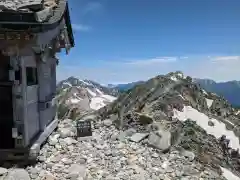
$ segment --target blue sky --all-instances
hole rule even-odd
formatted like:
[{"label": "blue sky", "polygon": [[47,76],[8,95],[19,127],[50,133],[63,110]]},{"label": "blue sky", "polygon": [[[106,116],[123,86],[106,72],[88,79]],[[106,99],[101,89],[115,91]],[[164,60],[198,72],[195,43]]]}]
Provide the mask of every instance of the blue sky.
[{"label": "blue sky", "polygon": [[219,81],[224,81],[236,79],[240,79],[240,0],[69,0],[72,24],[74,30],[74,34],[76,46],[72,49],[69,55],[60,54],[60,64],[58,68],[58,81],[72,75],[84,79],[91,79],[103,83],[116,83],[129,82],[139,80],[144,80],[159,74],[164,74],[172,71],[181,70],[186,74],[194,77],[209,78]]}]

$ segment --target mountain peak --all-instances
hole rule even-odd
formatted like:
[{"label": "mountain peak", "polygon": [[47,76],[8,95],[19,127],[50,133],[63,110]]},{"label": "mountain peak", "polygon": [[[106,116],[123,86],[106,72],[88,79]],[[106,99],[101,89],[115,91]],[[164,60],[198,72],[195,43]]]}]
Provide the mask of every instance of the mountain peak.
[{"label": "mountain peak", "polygon": [[62,81],[57,85],[57,90],[58,94],[57,99],[60,109],[64,109],[60,112],[61,116],[62,117],[66,117],[71,116],[73,110],[74,111],[76,115],[75,119],[76,118],[82,114],[95,110],[99,109],[110,103],[117,98],[115,97],[118,93],[119,92],[115,89],[111,89],[103,86],[98,83],[95,82],[90,80],[82,80],[72,76]]}]

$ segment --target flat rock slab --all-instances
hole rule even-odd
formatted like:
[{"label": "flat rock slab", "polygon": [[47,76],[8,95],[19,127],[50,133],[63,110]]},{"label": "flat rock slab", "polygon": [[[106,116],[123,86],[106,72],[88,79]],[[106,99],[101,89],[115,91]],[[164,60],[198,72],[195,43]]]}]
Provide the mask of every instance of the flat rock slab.
[{"label": "flat rock slab", "polygon": [[8,173],[8,175],[3,179],[6,180],[31,180],[31,179],[27,171],[23,169],[13,169],[13,170]]},{"label": "flat rock slab", "polygon": [[139,142],[146,138],[149,134],[147,133],[137,133],[133,134],[130,138],[130,141],[137,142]]}]

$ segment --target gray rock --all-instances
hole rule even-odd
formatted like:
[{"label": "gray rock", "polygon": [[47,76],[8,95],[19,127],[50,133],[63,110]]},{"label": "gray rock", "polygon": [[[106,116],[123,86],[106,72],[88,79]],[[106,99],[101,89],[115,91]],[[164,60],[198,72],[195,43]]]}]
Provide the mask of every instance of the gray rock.
[{"label": "gray rock", "polygon": [[55,164],[50,162],[46,164],[46,168],[52,168],[54,165]]},{"label": "gray rock", "polygon": [[168,150],[171,146],[171,133],[169,131],[159,130],[160,131],[151,132],[148,139],[148,143],[149,145],[154,147],[160,150],[164,150],[162,151]]},{"label": "gray rock", "polygon": [[152,117],[151,117],[146,114],[144,114],[138,113],[139,117],[139,119],[140,123],[145,125],[150,124],[154,121],[153,120]]},{"label": "gray rock", "polygon": [[72,164],[72,160],[68,158],[64,158],[60,160],[66,165],[68,165]]},{"label": "gray rock", "polygon": [[31,179],[27,171],[23,169],[13,169],[13,170],[9,172],[5,179],[6,180],[16,180],[14,179],[19,180],[31,180]]},{"label": "gray rock", "polygon": [[85,166],[81,164],[82,165],[77,164],[73,164],[73,166],[72,164],[68,170],[69,171],[68,175],[68,178],[86,178],[86,168]]},{"label": "gray rock", "polygon": [[186,157],[191,161],[193,161],[195,157],[195,154],[193,152],[185,150],[182,150],[180,154],[185,157]]},{"label": "gray rock", "polygon": [[50,145],[54,145],[53,146],[57,144],[58,142],[58,138],[61,136],[59,134],[55,134],[55,135],[49,137],[48,141]]},{"label": "gray rock", "polygon": [[0,176],[1,176],[7,173],[9,171],[5,168],[0,167]]},{"label": "gray rock", "polygon": [[136,129],[132,128],[130,128],[125,131],[123,132],[127,135],[125,136],[131,136],[137,132]]},{"label": "gray rock", "polygon": [[62,140],[68,145],[76,144],[78,142],[76,140],[69,137],[66,138]]},{"label": "gray rock", "polygon": [[71,137],[73,134],[70,129],[66,128],[61,128],[59,131],[60,137],[62,138]]},{"label": "gray rock", "polygon": [[139,142],[144,139],[148,136],[148,133],[137,133],[133,134],[130,138],[130,141],[137,142]]},{"label": "gray rock", "polygon": [[110,127],[112,124],[112,120],[111,119],[107,119],[103,121],[103,125],[104,125],[108,127]]},{"label": "gray rock", "polygon": [[35,15],[35,19],[39,22],[43,22],[49,18],[49,17],[53,15],[53,9],[51,8],[45,8],[44,10],[36,12]]},{"label": "gray rock", "polygon": [[125,132],[121,131],[117,138],[119,141],[124,141],[127,136]]},{"label": "gray rock", "polygon": [[97,119],[97,116],[92,114],[91,115],[87,115],[82,118],[81,120],[88,120],[93,121]]},{"label": "gray rock", "polygon": [[34,2],[26,2],[22,4],[19,4],[17,7],[17,9],[34,9],[34,11],[40,10],[44,7],[41,5],[44,5],[40,2],[43,0],[34,0]]},{"label": "gray rock", "polygon": [[208,122],[209,127],[210,126],[214,126],[214,122],[210,120]]},{"label": "gray rock", "polygon": [[115,114],[110,115],[109,117],[112,121],[113,122],[117,120],[118,118],[119,117]]},{"label": "gray rock", "polygon": [[85,164],[87,160],[84,158],[79,158],[77,161],[77,163],[81,164]]}]

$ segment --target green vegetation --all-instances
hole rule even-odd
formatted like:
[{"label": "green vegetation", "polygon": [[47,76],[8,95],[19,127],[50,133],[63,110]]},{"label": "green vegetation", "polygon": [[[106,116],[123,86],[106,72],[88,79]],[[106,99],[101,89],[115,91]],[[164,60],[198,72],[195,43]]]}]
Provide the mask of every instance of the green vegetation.
[{"label": "green vegetation", "polygon": [[57,108],[58,118],[61,119],[65,116],[68,111],[69,110],[67,106],[63,104],[59,104]]}]

